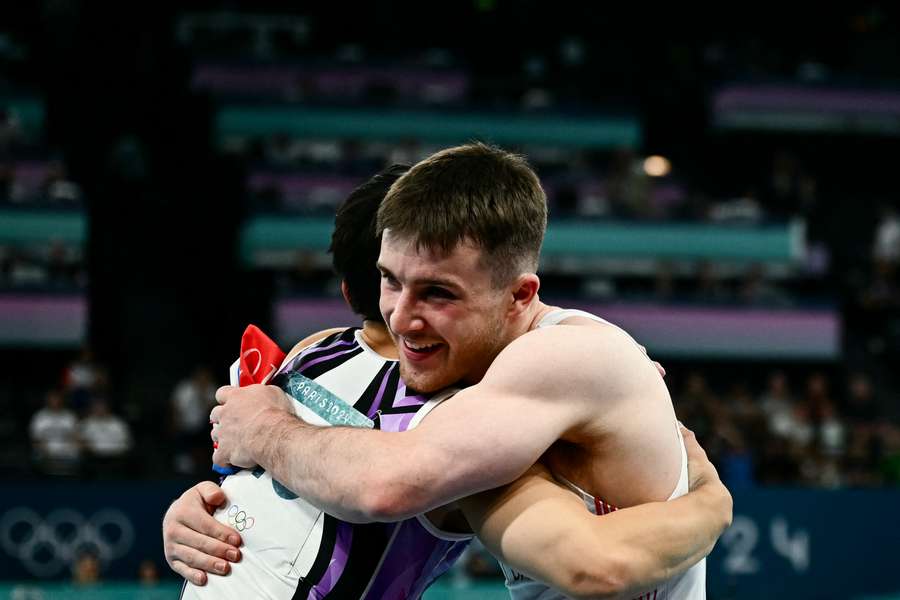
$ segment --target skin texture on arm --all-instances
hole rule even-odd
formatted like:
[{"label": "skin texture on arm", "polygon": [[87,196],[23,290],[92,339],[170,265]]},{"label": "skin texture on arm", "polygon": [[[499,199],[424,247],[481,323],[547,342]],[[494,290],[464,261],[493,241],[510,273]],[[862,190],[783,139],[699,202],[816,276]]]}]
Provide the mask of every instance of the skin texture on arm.
[{"label": "skin texture on arm", "polygon": [[[480,384],[465,389],[438,407],[414,430],[398,433],[342,428],[318,428],[306,425],[283,411],[283,393],[272,387],[221,388],[216,397],[222,405],[214,409],[212,419],[220,423],[215,463],[243,466],[261,465],[287,487],[335,516],[349,521],[398,520],[441,506],[462,497],[514,481],[536,462],[551,444],[603,411],[604,398],[619,398],[628,391],[622,382],[649,373],[658,378],[654,368],[630,339],[613,329],[559,326],[531,332],[517,339],[498,355]],[[586,352],[593,356],[591,369],[583,369]]]},{"label": "skin texture on arm", "polygon": [[539,463],[513,484],[459,501],[464,514],[479,538],[492,553],[515,569],[549,585],[574,598],[609,598],[630,593],[637,594],[687,570],[711,551],[717,538],[731,522],[731,497],[691,433],[686,431],[685,438],[693,484],[690,493],[672,501],[650,503],[623,509],[598,517],[587,511],[581,499],[555,482],[547,469]]}]

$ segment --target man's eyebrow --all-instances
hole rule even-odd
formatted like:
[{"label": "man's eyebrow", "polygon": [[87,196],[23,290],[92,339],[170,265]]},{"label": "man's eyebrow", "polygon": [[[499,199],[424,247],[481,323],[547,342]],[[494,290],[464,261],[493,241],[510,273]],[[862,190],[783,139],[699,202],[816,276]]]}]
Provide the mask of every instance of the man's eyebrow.
[{"label": "man's eyebrow", "polygon": [[424,286],[437,286],[449,288],[456,290],[462,290],[462,287],[452,280],[437,278],[424,278],[422,279],[414,279],[412,283]]},{"label": "man's eyebrow", "polygon": [[[449,288],[451,288],[456,291],[462,291],[463,287],[452,280],[439,278],[423,278],[419,279],[413,279],[410,283],[421,286],[439,286]],[[376,263],[376,266],[381,273],[388,276],[395,277],[391,271],[381,263]]]}]

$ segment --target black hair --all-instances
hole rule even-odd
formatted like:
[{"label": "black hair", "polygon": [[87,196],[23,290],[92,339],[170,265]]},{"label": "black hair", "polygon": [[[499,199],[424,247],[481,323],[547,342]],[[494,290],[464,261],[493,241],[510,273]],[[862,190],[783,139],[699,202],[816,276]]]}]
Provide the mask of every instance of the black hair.
[{"label": "black hair", "polygon": [[409,170],[409,165],[395,164],[383,170],[355,189],[338,208],[335,217],[335,223],[329,250],[332,254],[333,271],[347,284],[350,307],[359,315],[368,320],[383,322],[379,307],[380,287],[380,276],[376,264],[380,251],[381,236],[376,234],[376,217],[381,201],[396,180]]}]

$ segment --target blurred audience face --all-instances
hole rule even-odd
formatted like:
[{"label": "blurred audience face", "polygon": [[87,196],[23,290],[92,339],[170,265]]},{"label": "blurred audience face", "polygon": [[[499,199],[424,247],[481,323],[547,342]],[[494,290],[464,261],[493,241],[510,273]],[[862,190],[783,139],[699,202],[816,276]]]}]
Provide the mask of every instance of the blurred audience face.
[{"label": "blurred audience face", "polygon": [[61,393],[55,390],[47,391],[45,402],[47,408],[53,411],[61,411],[64,407],[64,399]]},{"label": "blurred audience face", "polygon": [[776,397],[783,397],[788,395],[788,391],[787,378],[783,372],[774,372],[769,379],[769,394]]},{"label": "blurred audience face", "polygon": [[158,583],[159,578],[157,566],[152,560],[143,560],[139,566],[138,573],[138,578],[141,584],[146,585],[154,585]]},{"label": "blurred audience face", "polygon": [[100,565],[96,556],[90,553],[83,553],[76,561],[73,566],[73,582],[78,585],[90,585],[98,582],[100,578]]},{"label": "blurred audience face", "polygon": [[815,373],[807,380],[807,396],[810,398],[824,398],[828,396],[828,381],[824,374],[820,373]]},{"label": "blurred audience face", "polygon": [[866,401],[870,399],[872,395],[871,385],[869,379],[864,374],[858,373],[851,378],[849,388],[851,399],[859,401],[859,400]]},{"label": "blurred audience face", "polygon": [[94,417],[104,417],[110,414],[109,407],[106,401],[101,399],[95,399],[91,404],[90,415]]}]

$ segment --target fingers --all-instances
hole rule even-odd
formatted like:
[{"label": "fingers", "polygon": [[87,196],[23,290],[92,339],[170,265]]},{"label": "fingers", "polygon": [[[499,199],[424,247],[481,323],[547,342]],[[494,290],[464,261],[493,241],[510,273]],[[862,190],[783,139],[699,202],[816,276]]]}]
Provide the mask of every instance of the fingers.
[{"label": "fingers", "polygon": [[203,481],[194,486],[194,488],[199,494],[204,503],[209,507],[217,507],[223,504],[226,499],[224,492],[219,486],[212,482],[208,481]]},{"label": "fingers", "polygon": [[704,450],[700,445],[695,435],[692,431],[682,427],[681,431],[685,446],[685,450],[689,457],[689,460],[693,460],[696,457],[702,456],[706,460],[706,454]]},{"label": "fingers", "polygon": [[210,413],[209,419],[211,424],[214,424],[220,422],[222,409],[222,405],[218,405],[213,407]]},{"label": "fingers", "polygon": [[222,561],[237,562],[241,559],[241,552],[236,548],[215,538],[192,531],[183,531],[179,537],[179,543],[173,544],[175,551],[174,557],[185,562],[188,566],[210,572],[225,573]]},{"label": "fingers", "polygon": [[178,574],[185,579],[198,586],[202,586],[206,584],[207,576],[203,571],[191,568],[183,562],[179,560],[174,560],[170,562],[171,568]]},{"label": "fingers", "polygon": [[[237,532],[221,523],[209,514],[204,497],[196,486],[186,492],[182,497],[189,496],[185,502],[186,506],[179,506],[174,515],[172,520],[179,529],[173,530],[172,540],[179,543],[187,543],[183,536],[188,532],[196,532],[215,539],[235,547],[241,545],[241,538]],[[175,503],[180,505],[182,499]],[[173,505],[171,511],[177,507]]]},{"label": "fingers", "polygon": [[665,377],[666,375],[666,371],[662,365],[657,361],[653,361],[653,364],[661,376],[661,377]]},{"label": "fingers", "polygon": [[[205,573],[211,573],[224,576],[230,572],[230,564],[226,561],[213,556],[206,555],[188,546],[177,544],[172,547],[171,552],[173,569],[187,579],[202,586],[206,579]],[[185,572],[179,572],[176,566],[178,562]]]},{"label": "fingers", "polygon": [[197,585],[204,585],[208,579],[203,571],[224,575],[230,571],[229,561],[236,562],[240,560],[241,554],[237,547],[241,542],[240,536],[233,530],[218,522],[209,512],[216,506],[225,502],[224,492],[212,482],[203,482],[186,491],[168,510],[163,521],[163,541],[166,560],[175,572]]},{"label": "fingers", "polygon": [[219,404],[225,404],[230,397],[232,392],[238,388],[235,386],[226,385],[218,388],[215,394],[215,398]]},{"label": "fingers", "polygon": [[718,474],[714,466],[710,461],[705,451],[700,445],[692,431],[680,424],[680,428],[684,443],[685,449],[688,461],[688,470],[690,482],[689,487],[692,491],[704,484],[718,479]]}]

